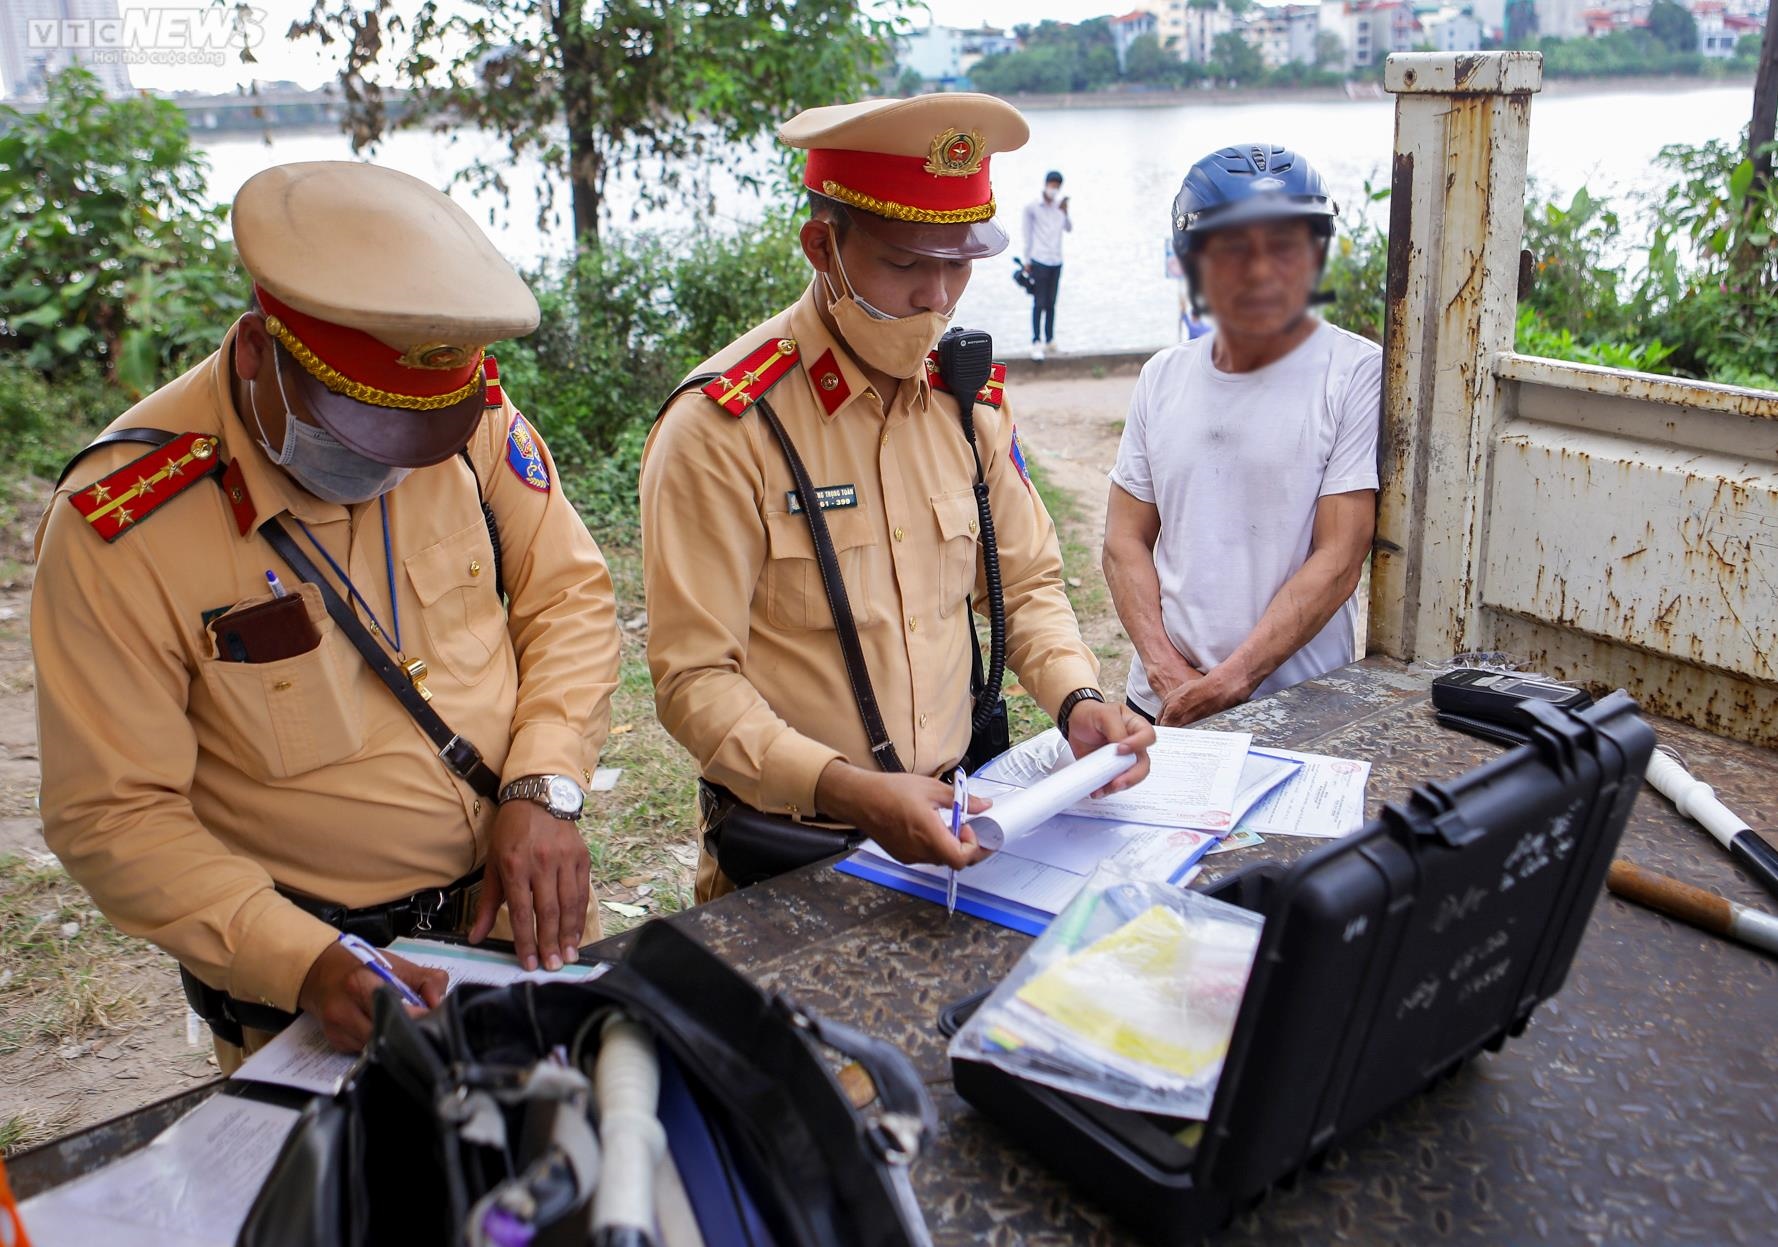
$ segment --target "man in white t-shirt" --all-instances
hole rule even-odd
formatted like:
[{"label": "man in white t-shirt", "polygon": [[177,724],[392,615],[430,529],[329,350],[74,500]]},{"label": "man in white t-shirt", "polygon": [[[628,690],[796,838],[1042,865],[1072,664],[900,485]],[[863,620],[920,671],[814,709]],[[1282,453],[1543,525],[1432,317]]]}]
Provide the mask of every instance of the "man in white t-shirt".
[{"label": "man in white t-shirt", "polygon": [[1135,650],[1127,686],[1129,705],[1163,725],[1181,725],[1326,672],[1355,659],[1355,593],[1375,528],[1381,351],[1374,343],[1321,321],[1309,312],[1337,212],[1321,179],[1302,157],[1280,146],[1247,145],[1222,149],[1193,166],[1174,204],[1174,241],[1195,294],[1215,320],[1212,334],[1163,351],[1147,363],[1137,384],[1111,479],[1103,560],[1114,603]]},{"label": "man in white t-shirt", "polygon": [[1056,301],[1063,260],[1063,235],[1073,230],[1068,197],[1061,195],[1063,180],[1061,172],[1052,170],[1046,176],[1041,197],[1025,206],[1022,219],[1025,251],[1025,272],[1030,279],[1033,299],[1031,359],[1038,362],[1044,361],[1046,347],[1053,349]]}]

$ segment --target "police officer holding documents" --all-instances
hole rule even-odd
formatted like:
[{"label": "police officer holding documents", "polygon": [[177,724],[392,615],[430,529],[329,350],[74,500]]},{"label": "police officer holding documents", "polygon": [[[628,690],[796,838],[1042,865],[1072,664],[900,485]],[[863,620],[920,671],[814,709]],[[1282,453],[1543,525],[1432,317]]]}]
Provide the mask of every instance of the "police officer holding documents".
[{"label": "police officer holding documents", "polygon": [[[277,166],[247,181],[233,205],[233,233],[256,298],[214,354],[125,413],[67,472],[40,528],[32,621],[43,761],[42,809],[47,843],[121,930],[153,940],[182,963],[188,997],[215,1032],[225,1072],[301,1008],[317,1015],[333,1045],[351,1051],[365,1041],[378,979],[340,939],[342,929],[378,943],[412,932],[459,930],[480,941],[509,912],[512,938],[526,966],[557,968],[598,931],[589,911],[588,855],[575,821],[607,730],[619,648],[612,583],[599,550],[565,497],[547,449],[502,392],[486,344],[536,328],[536,300],[466,213],[433,187],[367,164],[322,162]],[[395,972],[429,1005],[442,998],[445,976],[393,958]]]},{"label": "police officer holding documents", "polygon": [[[982,700],[972,696],[972,669],[980,659],[971,612],[1003,602],[1005,663],[1065,732],[1077,755],[1114,741],[1143,758],[1111,786],[1123,789],[1145,776],[1152,727],[1099,694],[1097,665],[1065,597],[1055,528],[1027,475],[1004,390],[1004,368],[981,356],[979,372],[947,371],[941,342],[976,261],[1006,248],[989,183],[989,157],[1024,144],[1028,126],[1015,108],[986,95],[956,93],[810,109],[784,124],[779,138],[809,152],[805,177],[812,212],[799,238],[815,277],[800,301],[715,354],[666,405],[645,450],[640,491],[651,669],[661,721],[700,764],[707,851],[699,869],[699,900],[730,890],[730,834],[776,828],[786,844],[822,826],[869,836],[902,861],[967,866],[978,850],[949,834],[950,776],[970,745]],[[955,392],[960,383],[972,410],[973,442]],[[996,701],[1000,679],[991,662],[983,686]],[[985,528],[997,537],[997,559],[986,556]]]}]

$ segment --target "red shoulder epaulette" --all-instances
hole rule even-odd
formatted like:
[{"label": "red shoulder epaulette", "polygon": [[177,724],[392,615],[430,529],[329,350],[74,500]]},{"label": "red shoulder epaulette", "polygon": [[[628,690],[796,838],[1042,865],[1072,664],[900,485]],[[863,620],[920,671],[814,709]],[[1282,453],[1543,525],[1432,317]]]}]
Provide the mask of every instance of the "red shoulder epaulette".
[{"label": "red shoulder epaulette", "polygon": [[797,343],[791,337],[771,339],[702,388],[703,392],[731,415],[739,417],[788,373],[799,358]]},{"label": "red shoulder epaulette", "polygon": [[154,449],[86,487],[69,494],[68,501],[108,543],[145,520],[150,514],[209,474],[217,463],[218,439],[212,434],[184,433],[162,447]]},{"label": "red shoulder epaulette", "polygon": [[[994,361],[991,365],[989,378],[976,396],[976,401],[998,409],[1002,404],[1005,386],[1006,364]],[[932,387],[947,393],[951,392],[940,373],[937,350],[928,355],[926,367],[929,381]]]},{"label": "red shoulder epaulette", "polygon": [[500,408],[504,403],[503,391],[500,384],[498,367],[495,357],[491,354],[484,354],[482,364],[485,382],[484,395],[484,404],[486,408]]}]

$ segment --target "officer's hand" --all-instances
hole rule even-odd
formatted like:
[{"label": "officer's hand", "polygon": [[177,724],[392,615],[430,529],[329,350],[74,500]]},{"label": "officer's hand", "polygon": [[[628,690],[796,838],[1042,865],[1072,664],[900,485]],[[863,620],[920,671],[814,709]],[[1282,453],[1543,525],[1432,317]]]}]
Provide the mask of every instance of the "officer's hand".
[{"label": "officer's hand", "polygon": [[516,956],[527,970],[536,970],[540,960],[549,971],[559,970],[565,962],[577,961],[590,891],[588,850],[575,822],[555,817],[535,802],[519,799],[502,804],[496,816],[479,904],[468,942],[479,943],[491,930],[501,901],[508,905]]},{"label": "officer's hand", "polygon": [[[338,943],[329,946],[310,968],[299,991],[299,1008],[317,1017],[330,1044],[339,1051],[360,1052],[371,1035],[373,1000],[378,990],[393,990]],[[444,971],[417,966],[391,953],[385,953],[394,973],[426,1001],[428,1007],[435,1007],[444,997],[448,980]],[[425,1011],[415,1006],[405,1006],[411,1016]]]},{"label": "officer's hand", "polygon": [[1120,753],[1139,755],[1137,763],[1092,795],[1098,797],[1132,787],[1146,777],[1150,769],[1148,750],[1156,741],[1155,728],[1142,717],[1126,707],[1088,700],[1076,703],[1069,717],[1069,744],[1076,758],[1083,757],[1109,743],[1118,743]]},{"label": "officer's hand", "polygon": [[[949,819],[953,787],[944,781],[917,775],[868,771],[837,760],[823,770],[816,789],[817,805],[823,814],[855,826],[901,862],[934,864],[960,870],[988,855],[977,846],[973,832],[965,825],[959,839],[951,837]],[[976,814],[991,808],[990,800],[972,796],[967,813]]]},{"label": "officer's hand", "polygon": [[1223,668],[1214,668],[1200,679],[1180,685],[1165,699],[1157,720],[1162,726],[1183,726],[1242,703],[1248,694],[1221,672]]}]

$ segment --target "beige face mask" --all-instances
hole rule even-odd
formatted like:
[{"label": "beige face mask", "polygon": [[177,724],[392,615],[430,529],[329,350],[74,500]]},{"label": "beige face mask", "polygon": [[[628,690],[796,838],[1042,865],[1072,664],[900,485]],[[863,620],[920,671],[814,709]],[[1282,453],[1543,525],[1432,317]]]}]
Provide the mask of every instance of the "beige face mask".
[{"label": "beige face mask", "polygon": [[836,293],[831,279],[824,274],[830,297],[828,307],[847,346],[867,365],[893,377],[905,379],[916,376],[952,319],[950,314],[929,311],[902,317],[888,316],[858,296],[851,284],[840,259],[838,237],[829,228],[830,248],[843,293]]}]

